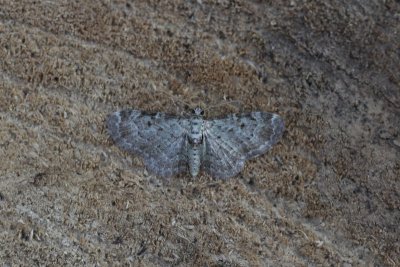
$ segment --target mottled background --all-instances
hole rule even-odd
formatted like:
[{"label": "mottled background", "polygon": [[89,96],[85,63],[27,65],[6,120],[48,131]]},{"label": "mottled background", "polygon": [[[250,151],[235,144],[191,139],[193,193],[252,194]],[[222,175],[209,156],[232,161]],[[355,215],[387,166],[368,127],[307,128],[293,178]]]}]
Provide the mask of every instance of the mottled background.
[{"label": "mottled background", "polygon": [[[28,1],[0,0],[0,261],[3,266],[71,266],[75,265],[208,266],[399,266],[400,242],[400,88],[400,3],[394,0],[338,1],[178,1],[66,1]],[[232,112],[255,110],[276,112],[286,120],[286,130],[282,139],[268,154],[248,162],[242,174],[226,181],[216,180],[204,174],[194,180],[185,174],[165,181],[147,172],[140,158],[121,151],[112,143],[105,129],[105,118],[110,112],[129,107],[146,110],[183,114],[197,105],[207,108],[208,118]]]}]

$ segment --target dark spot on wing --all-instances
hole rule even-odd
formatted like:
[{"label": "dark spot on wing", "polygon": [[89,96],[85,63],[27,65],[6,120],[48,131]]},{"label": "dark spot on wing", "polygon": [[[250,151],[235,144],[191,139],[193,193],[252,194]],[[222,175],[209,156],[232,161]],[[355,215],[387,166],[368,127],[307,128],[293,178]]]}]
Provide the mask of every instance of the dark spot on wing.
[{"label": "dark spot on wing", "polygon": [[147,121],[147,125],[148,127],[152,126],[152,125],[151,121]]},{"label": "dark spot on wing", "polygon": [[158,114],[153,112],[151,114],[151,112],[141,111],[141,115],[144,116],[155,116]]},{"label": "dark spot on wing", "polygon": [[123,121],[127,120],[132,113],[132,111],[130,110],[124,110],[119,113],[121,118],[121,121]]},{"label": "dark spot on wing", "polygon": [[137,118],[141,118],[147,116],[147,113],[142,111],[140,112],[138,112]]},{"label": "dark spot on wing", "polygon": [[240,125],[240,128],[243,129],[246,125],[246,124],[242,122]]}]

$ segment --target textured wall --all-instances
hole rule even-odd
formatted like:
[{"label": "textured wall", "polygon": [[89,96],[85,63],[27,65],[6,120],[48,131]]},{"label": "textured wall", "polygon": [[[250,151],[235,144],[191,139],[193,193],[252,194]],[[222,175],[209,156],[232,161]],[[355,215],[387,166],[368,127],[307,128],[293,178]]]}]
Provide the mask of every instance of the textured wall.
[{"label": "textured wall", "polygon": [[[400,7],[397,1],[129,1],[28,1],[0,0],[0,259],[3,265],[25,265],[71,266],[75,265],[210,266],[316,266],[399,265],[400,175],[400,55]],[[257,110],[276,112],[286,120],[286,130],[281,141],[266,155],[250,161],[240,175],[225,181],[215,180],[204,173],[195,179],[183,175],[164,180],[147,172],[140,157],[122,152],[110,140],[105,129],[105,117],[114,110],[129,108],[183,114],[197,105],[205,108],[208,118],[234,112]]]}]

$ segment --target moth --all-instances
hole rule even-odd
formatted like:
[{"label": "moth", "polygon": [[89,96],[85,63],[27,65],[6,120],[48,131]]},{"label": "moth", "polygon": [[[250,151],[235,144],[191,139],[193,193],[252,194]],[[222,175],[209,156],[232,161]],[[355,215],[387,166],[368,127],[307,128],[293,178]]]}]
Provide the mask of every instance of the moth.
[{"label": "moth", "polygon": [[118,146],[124,150],[141,156],[147,169],[159,176],[166,177],[172,176],[188,170],[194,178],[202,170],[217,178],[226,178],[234,176],[242,170],[246,160],[259,156],[269,150],[282,136],[284,129],[284,121],[278,114],[258,111],[248,113],[232,114],[219,118],[207,120],[203,118],[205,112],[199,107],[194,109],[192,116],[180,117],[160,112],[151,114],[143,111],[131,109],[124,110],[113,113],[107,118],[107,126],[109,134]]}]

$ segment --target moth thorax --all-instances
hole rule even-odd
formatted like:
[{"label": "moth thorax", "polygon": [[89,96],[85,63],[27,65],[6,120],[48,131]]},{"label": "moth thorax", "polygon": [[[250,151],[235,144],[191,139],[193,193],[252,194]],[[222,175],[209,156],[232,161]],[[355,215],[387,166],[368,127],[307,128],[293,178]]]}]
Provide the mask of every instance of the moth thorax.
[{"label": "moth thorax", "polygon": [[191,124],[190,128],[189,139],[190,143],[193,144],[198,145],[196,144],[201,144],[203,139],[203,119],[200,117],[196,117],[191,120]]}]

